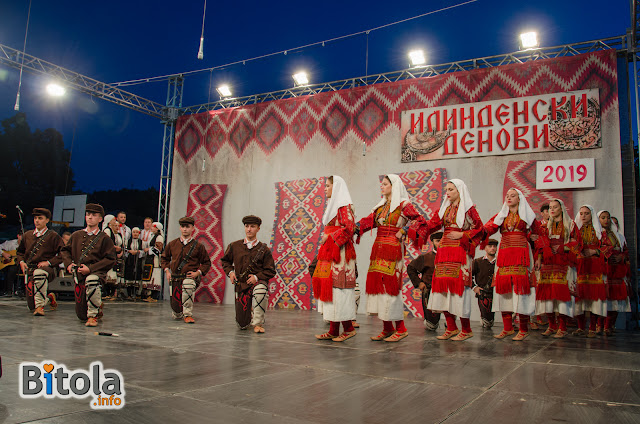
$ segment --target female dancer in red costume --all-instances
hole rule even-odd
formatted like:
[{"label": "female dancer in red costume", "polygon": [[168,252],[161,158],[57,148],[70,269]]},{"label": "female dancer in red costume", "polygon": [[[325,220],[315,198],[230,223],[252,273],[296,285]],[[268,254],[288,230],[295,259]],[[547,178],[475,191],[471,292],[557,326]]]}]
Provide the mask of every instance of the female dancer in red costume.
[{"label": "female dancer in red costume", "polygon": [[[580,233],[570,218],[561,199],[553,199],[549,204],[549,210],[550,216],[543,236],[538,239],[536,245],[538,252],[536,264],[536,268],[540,270],[540,277],[536,290],[536,314],[547,314],[549,325],[542,335],[547,337],[553,334],[555,338],[563,338],[567,333],[567,318],[574,316],[576,281],[575,270],[576,258],[579,248]],[[556,312],[559,316],[556,321]]]},{"label": "female dancer in red costume", "polygon": [[[463,180],[453,179],[448,181],[445,187],[446,196],[437,215],[418,227],[416,231],[409,230],[409,237],[420,244],[424,242],[431,233],[444,229],[444,235],[436,255],[432,287],[428,303],[428,309],[434,312],[444,312],[448,329],[437,339],[459,341],[467,339],[473,336],[470,324],[471,307],[474,296],[472,289],[471,267],[476,247],[482,239],[484,232],[481,219],[471,199],[470,194]],[[456,316],[460,316],[462,332],[457,329]]]},{"label": "female dancer in red costume", "polygon": [[581,205],[575,219],[575,223],[580,233],[581,244],[577,259],[577,294],[575,312],[578,328],[573,335],[584,335],[586,330],[585,312],[590,311],[591,317],[587,337],[596,337],[597,317],[607,317],[607,296],[605,283],[606,261],[613,253],[613,247],[607,237],[603,237],[602,228],[592,206],[588,205]]},{"label": "female dancer in red costume", "polygon": [[[390,173],[382,179],[381,186],[382,200],[372,209],[372,213],[358,222],[356,231],[358,244],[362,234],[377,227],[377,233],[372,249],[366,283],[367,305],[367,313],[376,314],[383,322],[383,329],[380,334],[370,338],[374,341],[396,342],[406,337],[408,332],[404,324],[404,309],[401,292],[404,267],[404,250],[402,239],[406,232],[402,227],[415,220],[424,224],[424,218],[416,210],[409,200],[407,191],[399,176]],[[396,324],[395,332],[392,321]]]},{"label": "female dancer in red costume", "polygon": [[612,335],[619,312],[629,312],[631,311],[627,285],[628,285],[629,261],[629,253],[626,240],[612,220],[609,212],[605,210],[598,212],[598,218],[603,230],[603,236],[607,237],[613,248],[613,252],[607,261],[606,268],[606,278],[607,310],[606,323],[604,318],[600,316],[598,327],[604,328],[604,334],[608,336]]},{"label": "female dancer in red costume", "polygon": [[514,333],[512,321],[512,313],[518,313],[520,321],[519,332],[512,340],[517,341],[524,340],[528,335],[529,316],[534,314],[535,308],[535,276],[533,268],[533,256],[529,242],[531,234],[543,235],[543,230],[536,218],[535,212],[531,208],[523,194],[519,189],[511,188],[507,192],[502,209],[484,225],[486,239],[500,230],[501,234],[501,239],[498,250],[496,268],[494,280],[493,312],[501,312],[504,326],[503,332],[493,337],[501,339]]},{"label": "female dancer in red costume", "polygon": [[[345,181],[340,177],[335,175],[327,178],[325,185],[325,193],[329,201],[323,216],[324,233],[320,242],[321,246],[318,255],[318,261],[312,279],[314,295],[318,302],[318,310],[322,312],[324,320],[330,322],[330,328],[328,332],[315,336],[320,340],[330,340],[341,342],[356,335],[352,321],[356,319],[355,298],[355,287],[356,283],[355,266],[356,255],[352,240],[355,227],[355,214],[350,194]],[[342,321],[344,332],[339,335],[339,329]]]}]

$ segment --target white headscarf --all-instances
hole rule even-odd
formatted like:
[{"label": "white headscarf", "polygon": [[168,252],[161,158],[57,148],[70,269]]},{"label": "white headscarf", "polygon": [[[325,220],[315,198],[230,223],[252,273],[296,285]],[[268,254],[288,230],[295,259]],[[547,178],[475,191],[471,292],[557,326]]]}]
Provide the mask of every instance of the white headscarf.
[{"label": "white headscarf", "polygon": [[116,217],[113,215],[109,214],[104,217],[102,225],[102,229],[104,232],[107,227],[108,229],[109,223]]},{"label": "white headscarf", "polygon": [[340,176],[334,175],[333,178],[333,184],[332,193],[322,218],[323,225],[326,225],[337,215],[339,208],[352,204],[352,200],[346,183]]},{"label": "white headscarf", "polygon": [[[570,239],[571,235],[572,223],[571,219],[569,216],[563,201],[557,198],[555,198],[550,201],[555,201],[559,203],[561,207],[562,213],[562,219],[564,230],[564,242],[567,243]],[[547,223],[547,227],[550,235],[553,227],[554,220],[551,215]]]},{"label": "white headscarf", "polygon": [[139,227],[134,227],[130,230],[133,232],[133,231],[137,231],[139,232],[141,231]]},{"label": "white headscarf", "polygon": [[[622,249],[626,240],[622,234],[620,232],[617,226],[614,221],[610,218],[610,231],[612,231],[618,240],[621,249]],[[611,218],[611,213],[606,210],[602,210],[597,213],[598,222],[599,221],[600,215],[605,212],[609,213],[609,214]]]},{"label": "white headscarf", "polygon": [[[394,211],[400,206],[403,201],[410,201],[409,196],[403,182],[398,175],[392,174],[387,174],[386,176],[392,184],[392,190],[391,197],[390,212]],[[373,212],[379,207],[386,203],[386,197],[383,195],[381,199],[372,210]]]},{"label": "white headscarf", "polygon": [[591,222],[596,234],[597,238],[600,240],[602,236],[602,228],[600,224],[599,220],[594,211],[594,208],[590,205],[586,204],[582,205],[578,208],[578,212],[575,219],[575,223],[578,229],[581,229],[583,223],[580,216],[580,209],[584,207],[588,208],[591,213]]},{"label": "white headscarf", "polygon": [[151,225],[159,230],[159,234],[162,235],[163,235],[163,225],[159,222],[155,222]]},{"label": "white headscarf", "polygon": [[[526,199],[523,193],[518,189],[512,187],[508,190],[515,190],[518,194],[519,197],[518,214],[520,218],[527,223],[527,227],[528,229],[536,218],[536,214],[532,209]],[[508,216],[509,212],[509,207],[507,204],[506,199],[500,211],[494,219],[494,223],[499,226],[503,223],[504,219]]]},{"label": "white headscarf", "polygon": [[[460,195],[458,208],[456,218],[456,223],[458,227],[462,229],[466,218],[466,212],[473,206],[473,202],[466,184],[461,179],[452,179],[446,182],[449,182],[455,185]],[[449,198],[445,194],[445,196],[438,214],[441,219],[442,219],[446,211],[447,207],[451,205]]]}]

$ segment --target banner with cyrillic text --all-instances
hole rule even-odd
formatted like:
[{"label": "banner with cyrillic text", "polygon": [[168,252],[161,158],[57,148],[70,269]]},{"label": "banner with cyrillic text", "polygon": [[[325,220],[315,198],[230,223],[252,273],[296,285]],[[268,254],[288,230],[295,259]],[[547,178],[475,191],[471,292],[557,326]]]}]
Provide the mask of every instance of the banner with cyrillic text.
[{"label": "banner with cyrillic text", "polygon": [[463,104],[406,111],[401,111],[402,162],[515,154],[600,148],[602,143],[599,93],[598,89],[576,91]]}]

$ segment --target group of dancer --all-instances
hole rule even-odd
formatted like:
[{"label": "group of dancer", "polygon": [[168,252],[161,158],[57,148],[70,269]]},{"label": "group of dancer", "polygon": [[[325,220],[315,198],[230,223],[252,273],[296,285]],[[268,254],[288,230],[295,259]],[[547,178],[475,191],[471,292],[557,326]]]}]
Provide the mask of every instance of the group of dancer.
[{"label": "group of dancer", "polygon": [[[578,328],[573,334],[595,337],[599,326],[609,336],[613,330],[618,313],[630,311],[628,288],[629,259],[626,243],[607,210],[596,213],[591,205],[581,205],[574,221],[569,216],[561,199],[553,199],[549,204],[549,219],[539,222],[521,190],[510,188],[500,211],[483,225],[465,182],[453,178],[445,184],[445,196],[437,214],[427,221],[413,206],[403,183],[398,175],[388,174],[381,181],[381,198],[369,215],[356,222],[354,207],[346,182],[337,175],[326,178],[327,205],[322,219],[324,229],[312,278],[313,293],[325,321],[330,323],[329,330],[315,338],[342,342],[356,335],[354,324],[359,296],[355,247],[366,232],[376,230],[366,279],[367,313],[378,316],[383,325],[380,333],[370,338],[374,341],[397,342],[409,335],[404,323],[403,284],[405,241],[420,249],[430,237],[438,251],[430,258],[434,266],[425,298],[431,329],[437,329],[436,315],[444,313],[447,329],[437,339],[460,341],[473,337],[470,321],[473,298],[483,291],[493,291],[492,312],[501,312],[504,329],[494,337],[501,339],[514,334],[513,317],[517,315],[520,327],[513,340],[522,341],[529,335],[530,316],[547,315],[549,326],[541,335],[562,338],[567,334],[567,319],[575,317]],[[45,208],[33,209],[35,229],[26,233],[17,250],[17,257],[26,281],[28,305],[35,315],[43,315],[47,302],[53,310],[57,305],[54,295],[47,292],[47,284],[55,275],[54,269],[62,263],[75,280],[76,315],[93,328],[103,314],[101,289],[118,258],[112,234],[99,228],[106,214],[100,204],[87,204],[85,216],[87,227],[72,234],[68,243],[64,246],[59,235],[46,227],[52,214]],[[230,244],[221,260],[222,267],[236,289],[236,320],[242,330],[252,326],[256,333],[264,333],[265,314],[268,303],[268,282],[277,273],[270,249],[256,238],[262,222],[258,216],[250,215],[242,218],[246,237]],[[194,238],[195,222],[194,217],[183,217],[179,221],[181,236],[167,244],[159,260],[159,264],[171,286],[172,316],[193,325],[193,302],[197,286],[212,264],[204,246]],[[499,231],[501,235],[494,272],[480,272],[488,275],[493,283],[481,289],[473,285],[475,249],[498,244],[489,237]],[[585,326],[587,311],[590,315],[589,329]]]},{"label": "group of dancer", "polygon": [[[492,312],[501,312],[504,328],[495,338],[501,339],[514,334],[513,317],[517,315],[519,322],[518,332],[511,340],[522,341],[529,335],[530,316],[546,315],[550,324],[542,336],[566,337],[567,319],[574,316],[579,327],[573,334],[595,337],[599,325],[607,336],[612,333],[618,313],[630,311],[628,288],[629,259],[626,243],[607,210],[596,213],[591,205],[581,205],[574,222],[569,216],[562,200],[554,199],[549,203],[549,221],[539,221],[522,192],[514,188],[509,189],[500,211],[483,225],[466,185],[459,178],[447,181],[443,202],[437,214],[427,221],[412,205],[403,183],[397,175],[389,174],[381,182],[382,197],[367,216],[356,222],[353,204],[345,180],[335,175],[327,178],[325,192],[328,199],[323,219],[324,231],[312,280],[314,295],[325,320],[330,322],[329,330],[315,338],[341,342],[357,335],[352,323],[355,318],[355,243],[359,243],[363,234],[376,228],[366,281],[367,313],[378,316],[383,324],[382,331],[370,339],[374,341],[398,342],[407,336],[401,291],[403,282],[405,239],[421,249],[431,234],[438,234],[430,291],[427,295],[427,310],[434,314],[444,313],[447,330],[436,339],[460,341],[473,337],[470,322],[472,301],[480,289],[473,290],[472,266],[476,248],[498,243],[488,237],[500,231],[501,235],[491,287],[493,291]],[[590,312],[590,326],[586,329],[586,312]],[[460,317],[461,330],[457,327],[456,318]]]}]

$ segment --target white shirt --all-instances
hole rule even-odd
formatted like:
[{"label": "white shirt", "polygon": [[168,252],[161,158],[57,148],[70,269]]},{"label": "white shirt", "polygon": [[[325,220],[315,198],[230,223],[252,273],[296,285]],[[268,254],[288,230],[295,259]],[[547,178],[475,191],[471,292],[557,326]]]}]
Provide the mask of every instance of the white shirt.
[{"label": "white shirt", "polygon": [[187,239],[184,239],[181,235],[180,239],[181,243],[186,246],[187,244],[193,240],[193,237],[191,237]]},{"label": "white shirt", "polygon": [[93,231],[89,231],[88,227],[83,230],[90,236],[95,235],[96,235],[100,232],[100,228],[98,227]]},{"label": "white shirt", "polygon": [[248,241],[245,237],[244,242],[244,243],[249,250],[256,246],[259,242],[257,238],[252,241]]},{"label": "white shirt", "polygon": [[0,249],[4,251],[10,251],[18,249],[19,243],[17,239],[12,239],[14,240],[8,240],[1,244],[0,245]]},{"label": "white shirt", "polygon": [[34,229],[34,236],[39,237],[40,237],[45,234],[48,230],[48,227],[46,227],[41,231],[40,232],[36,229]]}]

